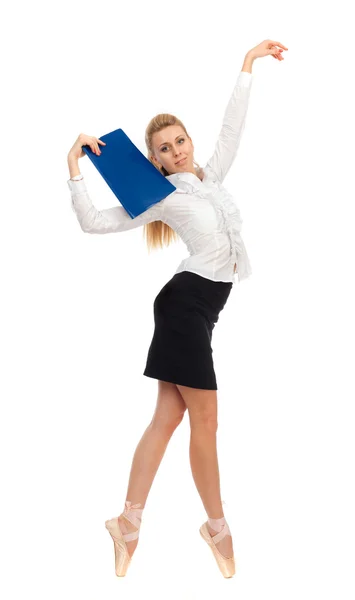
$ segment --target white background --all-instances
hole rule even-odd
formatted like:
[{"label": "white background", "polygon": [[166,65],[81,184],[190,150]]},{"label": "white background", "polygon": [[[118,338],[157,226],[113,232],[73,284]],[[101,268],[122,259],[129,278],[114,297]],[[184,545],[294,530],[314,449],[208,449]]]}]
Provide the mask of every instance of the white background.
[{"label": "white background", "polygon": [[[1,330],[1,595],[8,600],[27,597],[76,600],[142,599],[152,594],[157,599],[313,599],[354,599],[354,285],[354,155],[353,30],[346,3],[291,2],[176,2],[73,2],[67,3],[19,2],[3,13],[1,48],[2,77],[1,220],[2,291]],[[237,156],[224,184],[234,195],[243,219],[242,234],[254,272],[248,280],[236,282],[213,336],[219,412],[218,445],[222,496],[234,543],[237,574],[225,581],[198,530],[207,517],[190,473],[188,415],[174,433],[148,497],[138,546],[125,579],[114,575],[113,543],[103,523],[123,510],[133,452],[155,409],[158,381],[142,376],[153,331],[153,300],[187,253],[182,241],[148,255],[141,228],[114,235],[83,234],[71,208],[67,154],[80,132],[99,137],[121,126],[145,155],[144,128],[157,112],[173,112],[184,122],[195,145],[195,158],[202,167],[212,154],[225,110],[247,51],[267,38],[288,46],[281,63],[270,56],[256,60],[246,126]],[[96,208],[115,206],[118,201],[86,156],[78,162]]]}]

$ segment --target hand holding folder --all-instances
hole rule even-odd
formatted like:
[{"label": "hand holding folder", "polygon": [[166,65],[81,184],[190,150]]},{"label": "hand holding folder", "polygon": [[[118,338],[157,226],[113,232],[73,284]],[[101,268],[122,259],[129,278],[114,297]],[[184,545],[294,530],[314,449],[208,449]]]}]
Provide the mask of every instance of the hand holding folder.
[{"label": "hand holding folder", "polygon": [[133,143],[121,128],[99,137],[106,145],[100,146],[101,155],[95,154],[88,145],[83,146],[83,149],[92,162],[132,219],[139,215],[175,191],[176,187],[161,174]]}]

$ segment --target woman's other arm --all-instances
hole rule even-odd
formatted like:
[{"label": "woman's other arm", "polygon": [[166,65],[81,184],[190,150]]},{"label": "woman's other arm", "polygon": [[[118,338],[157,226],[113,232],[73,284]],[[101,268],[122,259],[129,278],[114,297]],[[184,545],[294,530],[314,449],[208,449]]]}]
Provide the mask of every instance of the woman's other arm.
[{"label": "woman's other arm", "polygon": [[[121,232],[135,228],[154,221],[161,220],[163,213],[163,200],[155,204],[133,219],[122,206],[117,206],[107,209],[99,210],[93,205],[87,190],[84,178],[78,181],[67,180],[68,186],[71,191],[71,202],[72,208],[76,215],[82,230],[87,233],[94,233],[101,234],[106,233]],[[78,159],[68,154],[68,165],[71,178],[81,174],[78,164]]]}]

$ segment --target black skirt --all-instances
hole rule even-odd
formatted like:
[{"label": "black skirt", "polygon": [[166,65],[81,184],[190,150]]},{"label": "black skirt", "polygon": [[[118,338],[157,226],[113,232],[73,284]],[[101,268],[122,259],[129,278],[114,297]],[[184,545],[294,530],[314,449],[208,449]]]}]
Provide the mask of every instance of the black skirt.
[{"label": "black skirt", "polygon": [[184,271],[174,275],[170,281],[161,289],[154,302],[154,318],[155,328],[148,354],[144,375],[164,381],[200,389],[218,390],[212,355],[213,351],[211,345],[213,329],[219,318],[219,314],[225,305],[233,285],[233,282],[216,282],[189,271]]}]

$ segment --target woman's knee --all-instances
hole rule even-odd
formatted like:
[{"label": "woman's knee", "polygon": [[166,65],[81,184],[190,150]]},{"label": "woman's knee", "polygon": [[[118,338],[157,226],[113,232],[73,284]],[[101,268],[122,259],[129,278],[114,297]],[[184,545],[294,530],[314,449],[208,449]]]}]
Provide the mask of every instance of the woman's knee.
[{"label": "woman's knee", "polygon": [[190,422],[191,432],[202,432],[209,435],[211,434],[214,435],[217,433],[218,426],[218,422],[216,417],[206,415],[202,415],[192,419],[190,417]]},{"label": "woman's knee", "polygon": [[186,405],[176,385],[172,383],[158,380],[158,397],[156,407],[151,422],[152,426],[167,431],[174,431],[176,427],[180,424],[183,419],[186,409]]},{"label": "woman's knee", "polygon": [[218,428],[217,407],[217,391],[192,388],[190,387],[177,385],[178,390],[183,398],[189,412],[189,416],[191,429],[202,428],[207,432],[216,433]]}]

